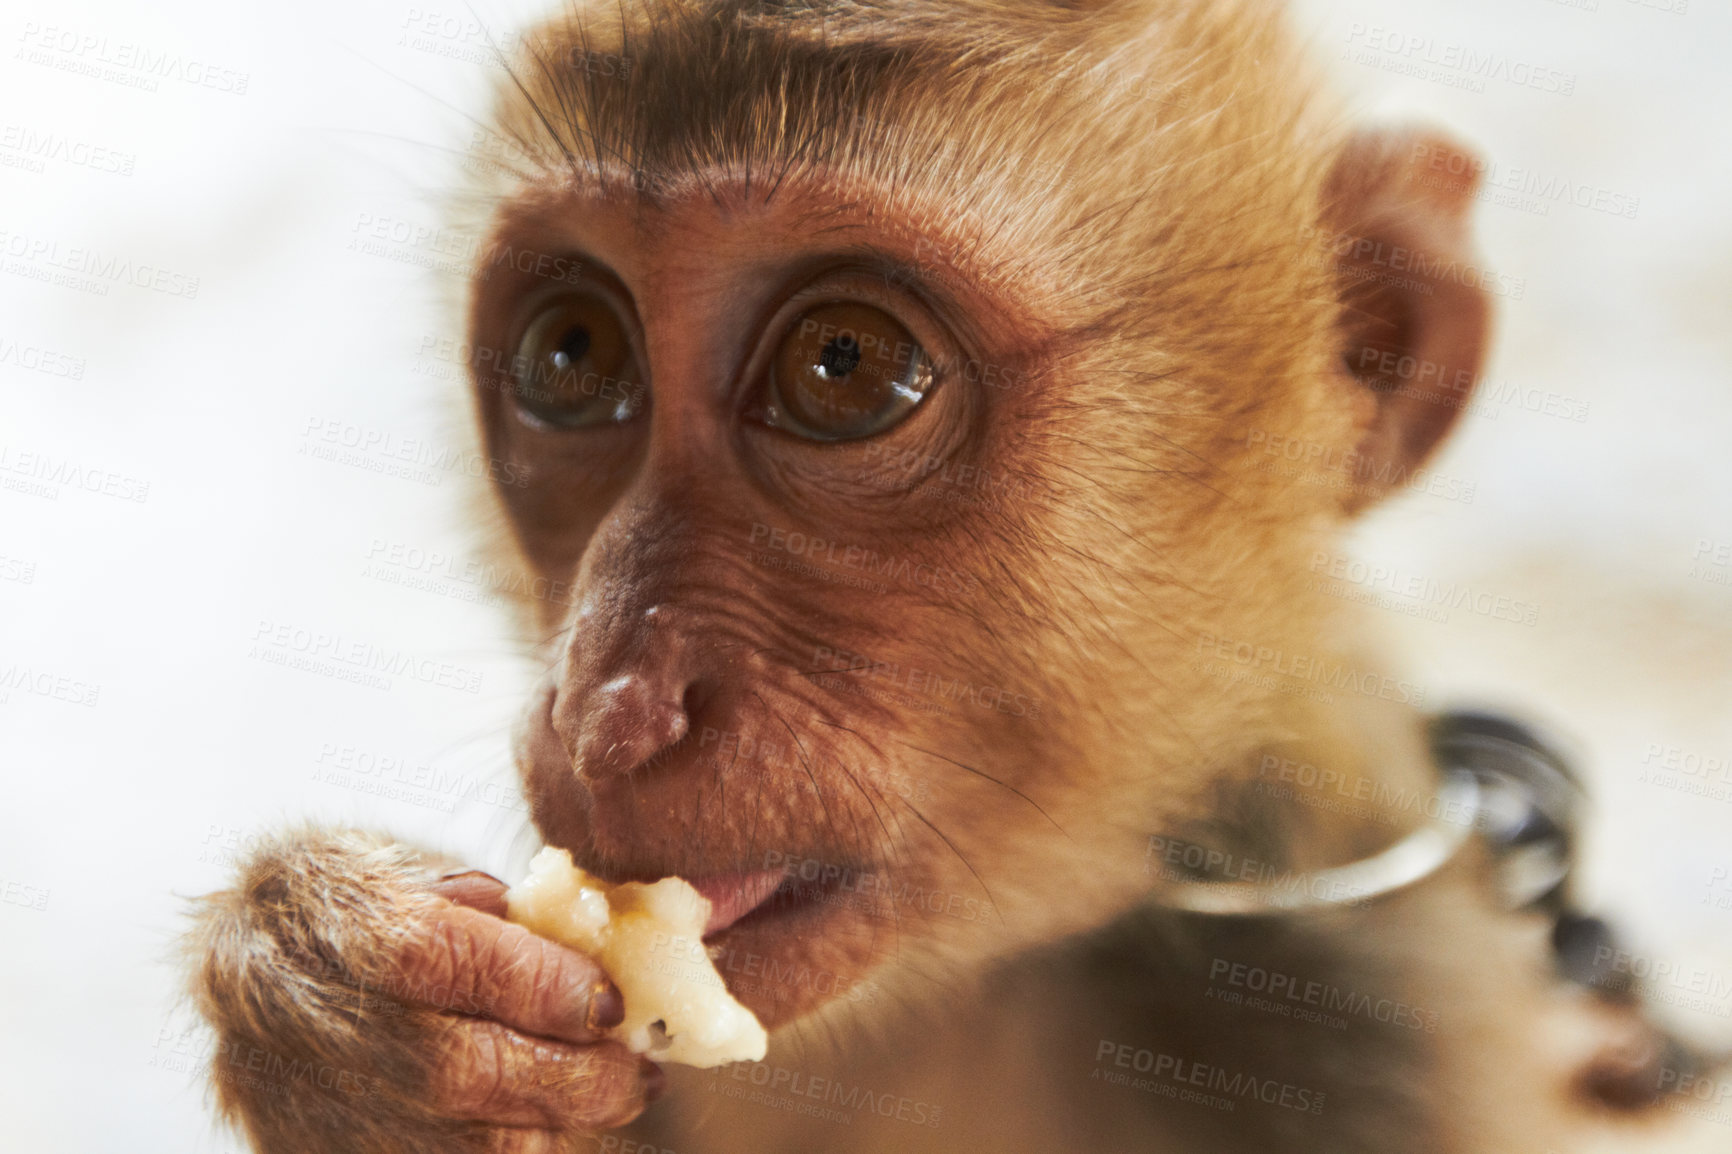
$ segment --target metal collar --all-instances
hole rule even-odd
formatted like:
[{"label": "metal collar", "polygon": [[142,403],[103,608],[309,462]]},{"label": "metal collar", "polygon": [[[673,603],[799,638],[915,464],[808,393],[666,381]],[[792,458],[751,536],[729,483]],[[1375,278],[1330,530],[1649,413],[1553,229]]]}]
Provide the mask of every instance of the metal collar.
[{"label": "metal collar", "polygon": [[1369,857],[1327,869],[1289,873],[1249,883],[1182,879],[1164,884],[1148,899],[1165,907],[1201,914],[1245,916],[1294,914],[1358,906],[1415,885],[1441,871],[1476,832],[1485,840],[1497,860],[1504,903],[1511,909],[1538,905],[1561,908],[1573,849],[1573,834],[1581,801],[1581,786],[1560,755],[1523,726],[1489,713],[1459,712],[1437,715],[1430,724],[1431,745],[1442,779],[1423,826]]}]

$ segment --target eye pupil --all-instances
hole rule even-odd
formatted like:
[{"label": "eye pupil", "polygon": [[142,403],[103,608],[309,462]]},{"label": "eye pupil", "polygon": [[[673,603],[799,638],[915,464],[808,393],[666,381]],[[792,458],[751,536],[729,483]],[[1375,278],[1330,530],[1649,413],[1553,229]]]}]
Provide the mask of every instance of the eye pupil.
[{"label": "eye pupil", "polygon": [[574,326],[565,332],[557,348],[555,356],[565,358],[562,367],[579,362],[588,352],[592,343],[589,329],[581,326]]},{"label": "eye pupil", "polygon": [[843,334],[827,343],[820,354],[819,362],[826,375],[831,378],[845,376],[855,370],[862,360],[859,344],[852,335]]}]

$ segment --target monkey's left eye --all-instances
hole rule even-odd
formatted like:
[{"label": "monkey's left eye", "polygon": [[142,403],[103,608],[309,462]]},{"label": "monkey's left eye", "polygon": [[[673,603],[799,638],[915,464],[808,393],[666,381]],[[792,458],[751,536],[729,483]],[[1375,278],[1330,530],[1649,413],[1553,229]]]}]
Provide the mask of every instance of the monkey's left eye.
[{"label": "monkey's left eye", "polygon": [[561,297],[544,306],[530,321],[512,363],[512,386],[519,408],[543,422],[563,429],[629,421],[643,408],[645,389],[626,327],[612,303],[598,296],[586,294]]},{"label": "monkey's left eye", "polygon": [[769,395],[764,415],[769,424],[812,440],[835,441],[870,437],[900,422],[931,390],[934,376],[929,357],[904,325],[879,308],[855,302],[830,302],[810,308],[795,319],[781,339],[770,365]]}]

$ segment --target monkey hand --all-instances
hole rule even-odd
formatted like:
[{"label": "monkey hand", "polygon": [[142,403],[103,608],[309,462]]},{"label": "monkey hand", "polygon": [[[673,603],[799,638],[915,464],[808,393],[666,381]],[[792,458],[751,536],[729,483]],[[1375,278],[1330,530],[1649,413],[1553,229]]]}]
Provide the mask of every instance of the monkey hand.
[{"label": "monkey hand", "polygon": [[661,1070],[601,1035],[624,1018],[621,995],[591,958],[503,921],[505,885],[480,872],[444,873],[407,847],[361,832],[307,830],[267,840],[241,866],[235,888],[201,899],[188,943],[193,1000],[218,1035],[211,1073],[224,1117],[243,1126],[260,1154],[430,1154],[557,1149],[573,1135],[624,1125],[660,1089]]}]

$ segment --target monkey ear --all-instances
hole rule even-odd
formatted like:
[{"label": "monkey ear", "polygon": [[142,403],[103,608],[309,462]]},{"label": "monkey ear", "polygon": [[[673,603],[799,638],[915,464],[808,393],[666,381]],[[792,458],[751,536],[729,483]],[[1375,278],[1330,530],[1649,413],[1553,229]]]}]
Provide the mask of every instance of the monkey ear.
[{"label": "monkey ear", "polygon": [[1343,371],[1367,415],[1357,448],[1359,484],[1347,489],[1349,511],[1373,502],[1412,474],[1439,444],[1470,399],[1486,350],[1490,319],[1485,270],[1475,261],[1468,219],[1484,165],[1472,152],[1435,132],[1385,129],[1362,132],[1351,139],[1337,160],[1326,186],[1324,223],[1330,234],[1328,250],[1338,281],[1342,310],[1339,328]]}]

